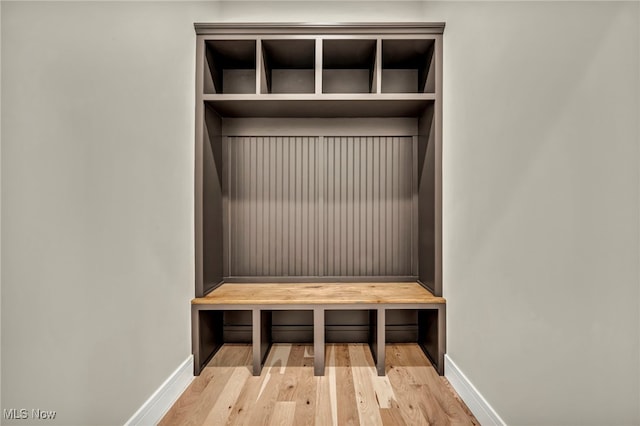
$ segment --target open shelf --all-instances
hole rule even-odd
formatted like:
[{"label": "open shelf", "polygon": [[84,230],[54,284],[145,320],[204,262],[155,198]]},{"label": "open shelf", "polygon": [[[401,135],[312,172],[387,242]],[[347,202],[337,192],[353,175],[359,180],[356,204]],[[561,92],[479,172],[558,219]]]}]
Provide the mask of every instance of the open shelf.
[{"label": "open shelf", "polygon": [[315,93],[315,39],[297,39],[275,40],[262,40],[263,70],[260,93]]},{"label": "open shelf", "polygon": [[434,41],[430,39],[388,39],[382,41],[382,93],[435,93],[435,74],[433,57]]},{"label": "open shelf", "polygon": [[295,96],[282,94],[278,95],[273,94],[268,96],[254,95],[241,95],[225,96],[211,95],[204,98],[206,105],[210,106],[222,117],[316,117],[320,118],[335,117],[417,117],[434,101],[435,97],[428,94],[403,94],[399,95],[371,94],[350,95],[344,94],[312,94]]},{"label": "open shelf", "polygon": [[375,66],[377,40],[362,39],[325,39],[323,43],[323,62],[322,79],[323,93],[375,93],[376,89]]},{"label": "open shelf", "polygon": [[256,40],[210,40],[205,43],[206,59],[204,81],[204,92],[210,94],[256,94]]}]

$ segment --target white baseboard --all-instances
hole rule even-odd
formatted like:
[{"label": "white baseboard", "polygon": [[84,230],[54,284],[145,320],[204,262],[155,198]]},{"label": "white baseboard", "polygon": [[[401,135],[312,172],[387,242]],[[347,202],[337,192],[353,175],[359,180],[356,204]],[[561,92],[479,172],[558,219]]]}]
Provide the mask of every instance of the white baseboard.
[{"label": "white baseboard", "polygon": [[488,425],[505,426],[507,425],[498,414],[485,399],[459,368],[451,359],[448,355],[445,355],[445,376],[452,386],[474,415],[481,425],[488,426]]},{"label": "white baseboard", "polygon": [[145,402],[125,424],[125,426],[152,425],[156,425],[162,418],[188,386],[194,378],[193,373],[193,356],[190,355],[165,381]]}]

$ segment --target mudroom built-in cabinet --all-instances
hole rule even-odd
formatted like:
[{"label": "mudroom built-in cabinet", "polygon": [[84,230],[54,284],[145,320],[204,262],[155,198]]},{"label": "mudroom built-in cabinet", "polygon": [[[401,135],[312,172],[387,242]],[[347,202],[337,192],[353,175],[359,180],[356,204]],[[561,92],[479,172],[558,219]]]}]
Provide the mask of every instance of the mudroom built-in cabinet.
[{"label": "mudroom built-in cabinet", "polygon": [[[442,297],[442,183],[442,23],[403,24],[197,24],[196,67],[195,224],[195,297],[202,300],[222,285],[233,284],[238,292],[262,284],[272,286],[285,285],[295,293],[295,285],[340,286],[362,283],[383,283],[393,292],[394,286],[412,282],[434,297]],[[314,306],[295,303],[288,309],[261,310],[258,314],[249,304],[234,308],[194,308],[194,352],[198,352],[196,372],[223,342],[252,342],[256,337],[256,323],[269,335],[269,342],[312,342],[319,336],[314,333]],[[444,343],[444,315],[436,319],[418,309],[391,303],[385,308],[383,325],[376,318],[371,304],[358,309],[358,294],[350,294],[355,304],[334,309],[322,304],[324,342],[371,342],[373,329],[383,327],[382,340],[389,342],[433,341],[433,332]],[[441,371],[441,354],[429,353],[429,343],[423,348]]]}]

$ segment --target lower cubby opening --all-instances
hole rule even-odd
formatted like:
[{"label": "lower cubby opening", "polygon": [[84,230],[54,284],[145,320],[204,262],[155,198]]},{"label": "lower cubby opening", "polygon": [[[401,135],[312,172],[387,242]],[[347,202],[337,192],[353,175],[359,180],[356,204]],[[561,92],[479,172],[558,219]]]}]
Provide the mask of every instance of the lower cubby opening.
[{"label": "lower cubby opening", "polygon": [[385,315],[386,343],[402,343],[417,342],[418,334],[418,311],[414,309],[387,309]]},{"label": "lower cubby opening", "polygon": [[313,343],[313,310],[288,310],[286,311],[272,311],[272,328],[271,335],[274,343]]},{"label": "lower cubby opening", "polygon": [[325,310],[325,343],[367,343],[370,339],[371,315],[375,314],[375,310],[364,309],[360,310]]},{"label": "lower cubby opening", "polygon": [[[325,310],[325,342],[330,343],[367,343],[369,339],[371,313],[376,310]],[[313,343],[313,310],[274,310],[268,311],[271,318],[271,338],[274,343]],[[417,342],[418,336],[418,312],[414,309],[387,309],[385,329],[388,343],[398,343]],[[225,343],[252,343],[252,313],[249,309],[248,310],[224,311],[223,318],[223,337]]]},{"label": "lower cubby opening", "polygon": [[[325,336],[327,343],[342,343],[346,342],[359,343],[367,342],[370,323],[370,310],[326,310],[325,315]],[[313,312],[309,310],[270,310],[272,321],[271,326],[272,338],[275,343],[313,343]],[[418,338],[418,309],[387,309],[386,314],[386,334],[388,343],[397,343],[416,342]],[[223,338],[225,342],[234,343],[251,343],[252,335],[252,312],[248,310],[223,311]]]},{"label": "lower cubby opening", "polygon": [[252,343],[252,310],[235,310],[233,311],[224,311],[223,316],[223,336],[225,343]]},{"label": "lower cubby opening", "polygon": [[435,366],[441,369],[442,365],[441,355],[443,348],[438,346],[444,343],[437,340],[442,337],[440,333],[444,334],[444,324],[439,323],[444,319],[439,315],[439,311],[435,309],[386,309],[386,336],[385,343],[417,343],[425,354]]}]

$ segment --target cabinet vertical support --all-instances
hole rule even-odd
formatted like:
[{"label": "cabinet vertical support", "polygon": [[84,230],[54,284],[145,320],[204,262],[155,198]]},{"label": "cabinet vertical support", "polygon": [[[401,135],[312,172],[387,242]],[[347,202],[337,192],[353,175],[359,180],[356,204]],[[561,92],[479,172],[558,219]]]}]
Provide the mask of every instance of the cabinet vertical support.
[{"label": "cabinet vertical support", "polygon": [[262,45],[262,39],[258,38],[256,41],[256,85],[257,83],[256,92],[258,94],[264,94],[269,93],[269,81],[267,76],[267,72],[265,60]]},{"label": "cabinet vertical support", "polygon": [[325,310],[322,308],[315,308],[313,311],[314,321],[313,325],[314,333],[314,376],[323,376],[325,367]]},{"label": "cabinet vertical support", "polygon": [[434,239],[435,255],[434,282],[434,296],[442,296],[442,285],[443,281],[442,270],[442,113],[443,109],[442,104],[442,100],[443,44],[442,34],[435,36],[436,84],[436,95],[434,117],[435,129],[434,193]]},{"label": "cabinet vertical support", "polygon": [[196,48],[196,90],[195,127],[194,180],[194,211],[195,245],[195,297],[201,297],[204,295],[203,270],[203,148],[204,126],[204,106],[202,97],[203,91],[203,76],[205,43],[202,36],[198,36]]},{"label": "cabinet vertical support", "polygon": [[444,355],[446,351],[446,304],[440,304],[434,309],[422,309],[418,310],[418,342],[423,351],[432,362],[440,375],[444,375]]},{"label": "cabinet vertical support", "polygon": [[386,311],[383,307],[378,309],[370,310],[369,333],[369,343],[372,355],[376,364],[376,369],[379,376],[385,376],[385,356],[386,336],[385,331],[386,317]]},{"label": "cabinet vertical support", "polygon": [[267,356],[272,343],[271,332],[271,311],[264,311],[260,309],[252,309],[252,334],[253,356],[253,376],[260,376],[264,361]]},{"label": "cabinet vertical support", "polygon": [[262,81],[264,74],[263,65],[262,50],[262,46],[261,39],[257,38],[255,42],[256,42],[256,56],[255,54],[256,62],[255,66],[256,74],[256,78],[255,85],[256,83],[255,92],[257,94],[262,94]]},{"label": "cabinet vertical support", "polygon": [[194,359],[194,375],[196,376],[200,375],[202,368],[200,349],[200,338],[199,315],[199,309],[192,305],[191,314],[191,320],[192,342],[192,352]]},{"label": "cabinet vertical support", "polygon": [[418,277],[420,273],[419,268],[420,261],[419,260],[420,253],[419,240],[420,225],[418,187],[419,174],[418,165],[419,151],[418,146],[419,142],[418,140],[419,136],[413,136],[412,141],[412,187],[411,191],[412,195],[411,204],[412,202],[411,213],[411,236],[412,240],[411,245],[411,273]]},{"label": "cabinet vertical support", "polygon": [[223,345],[223,311],[201,309],[197,306],[192,306],[191,314],[192,320],[192,351],[194,358],[194,375],[199,375],[206,364]]},{"label": "cabinet vertical support", "polygon": [[323,53],[322,38],[316,38],[315,43],[315,94],[321,94],[323,90],[322,82],[323,68]]},{"label": "cabinet vertical support", "polygon": [[374,67],[375,65],[374,80],[373,82],[374,86],[372,92],[378,94],[382,93],[382,39],[378,38],[376,41],[376,57]]},{"label": "cabinet vertical support", "polygon": [[438,363],[437,370],[440,375],[444,375],[444,356],[446,352],[446,304],[442,304],[438,310]]}]

